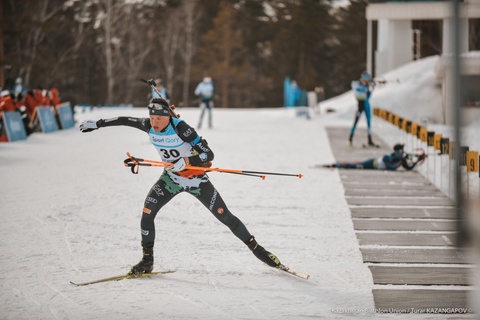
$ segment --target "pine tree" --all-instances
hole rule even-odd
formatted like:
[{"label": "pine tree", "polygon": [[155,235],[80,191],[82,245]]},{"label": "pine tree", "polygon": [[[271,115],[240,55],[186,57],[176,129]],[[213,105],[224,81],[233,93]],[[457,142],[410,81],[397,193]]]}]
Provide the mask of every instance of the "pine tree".
[{"label": "pine tree", "polygon": [[213,28],[202,37],[202,46],[199,52],[200,65],[204,67],[204,74],[212,77],[216,86],[216,92],[220,97],[219,107],[223,107],[227,108],[231,105],[238,106],[239,102],[238,99],[232,101],[231,93],[232,87],[241,85],[245,78],[250,67],[248,63],[244,58],[246,51],[243,45],[243,37],[242,30],[236,28],[235,8],[227,1],[221,1],[220,8],[218,14],[213,21]]}]

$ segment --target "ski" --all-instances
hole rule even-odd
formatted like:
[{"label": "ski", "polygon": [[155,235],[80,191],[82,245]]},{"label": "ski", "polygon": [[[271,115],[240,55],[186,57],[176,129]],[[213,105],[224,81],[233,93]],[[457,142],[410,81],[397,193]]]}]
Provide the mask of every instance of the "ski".
[{"label": "ski", "polygon": [[113,281],[119,281],[124,279],[145,278],[154,276],[160,274],[166,274],[173,273],[176,271],[174,270],[167,270],[165,271],[161,271],[148,273],[133,275],[127,274],[121,275],[105,278],[80,283],[76,283],[72,281],[70,281],[71,284],[77,286],[85,286],[87,285],[99,283]]},{"label": "ski", "polygon": [[368,144],[363,144],[362,147],[365,148],[373,147],[376,148],[380,148],[380,145],[376,144],[372,144],[366,145]]},{"label": "ski", "polygon": [[276,267],[276,268],[283,271],[288,273],[292,275],[306,280],[307,278],[308,280],[310,276],[309,275],[295,270],[282,264],[281,264]]}]

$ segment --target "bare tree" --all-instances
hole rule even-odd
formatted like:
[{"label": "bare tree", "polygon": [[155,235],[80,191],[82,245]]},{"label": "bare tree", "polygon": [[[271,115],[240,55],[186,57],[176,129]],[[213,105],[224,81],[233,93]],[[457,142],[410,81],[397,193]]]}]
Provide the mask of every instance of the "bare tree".
[{"label": "bare tree", "polygon": [[119,22],[125,19],[124,5],[123,1],[105,0],[97,0],[98,9],[95,23],[95,27],[101,29],[97,40],[100,44],[101,52],[100,52],[102,59],[100,60],[104,68],[107,85],[107,89],[106,104],[112,104],[114,100],[114,90],[116,82],[115,71],[119,64],[119,59],[115,58],[119,53],[120,39],[115,35],[123,28],[129,28]]},{"label": "bare tree", "polygon": [[218,15],[214,20],[214,27],[202,37],[202,47],[199,54],[200,54],[201,63],[215,80],[221,99],[220,107],[228,108],[230,104],[230,90],[232,85],[241,82],[246,78],[246,74],[249,67],[245,59],[245,49],[243,46],[243,39],[242,30],[236,28],[235,21],[235,10],[229,1],[222,1]]},{"label": "bare tree", "polygon": [[198,29],[194,27],[198,22],[200,15],[197,4],[197,1],[186,1],[183,6],[185,17],[185,49],[182,51],[182,55],[184,63],[183,82],[183,90],[182,97],[183,105],[187,106],[189,99],[189,88],[191,69],[192,59],[195,52],[198,40]]},{"label": "bare tree", "polygon": [[169,92],[173,93],[176,80],[180,79],[177,68],[179,65],[178,63],[180,52],[183,48],[182,44],[185,43],[181,40],[184,38],[182,15],[181,10],[170,10],[170,11],[162,22],[162,26],[158,29],[157,37],[159,44],[160,51],[158,55],[163,73],[161,76]]},{"label": "bare tree", "polygon": [[[79,60],[79,51],[82,46],[87,35],[87,29],[86,25],[92,21],[88,11],[88,1],[82,1],[84,2],[71,3],[72,7],[75,5],[75,8],[68,8],[70,7],[70,3],[63,8],[73,10],[73,19],[63,19],[66,20],[63,24],[59,21],[55,24],[63,30],[62,35],[67,34],[71,40],[62,42],[62,46],[57,46],[55,51],[50,54],[55,54],[55,62],[50,65],[47,76],[51,83],[59,82],[60,79],[65,79],[65,74],[59,71],[66,65],[72,64],[76,66]],[[72,68],[68,69],[73,72]]]},{"label": "bare tree", "polygon": [[[129,102],[134,100],[135,85],[141,77],[142,67],[152,50],[152,46],[154,35],[149,26],[142,9],[137,11],[134,5],[130,4],[125,7],[126,13],[124,23],[127,27],[121,30],[122,45],[118,56],[124,80],[122,88],[122,101]],[[119,75],[119,80],[121,79]]]},{"label": "bare tree", "polygon": [[139,102],[136,91],[145,89],[137,80],[141,77],[162,77],[173,99],[188,105],[192,76],[197,80],[207,72],[213,77],[220,99],[218,106],[241,107],[247,105],[281,105],[283,76],[288,75],[300,80],[303,88],[322,83],[330,96],[344,90],[338,77],[338,70],[348,78],[348,65],[357,65],[362,56],[357,50],[344,49],[362,35],[362,11],[361,0],[351,0],[350,13],[337,14],[346,18],[334,20],[329,9],[329,1],[265,0],[213,0],[209,1],[185,0],[3,0],[3,24],[4,64],[11,65],[12,74],[23,77],[26,84],[34,83],[44,86],[55,84],[63,94],[81,103],[94,103]]},{"label": "bare tree", "polygon": [[45,1],[29,1],[27,5],[30,9],[24,13],[26,16],[26,21],[30,21],[31,26],[29,27],[28,32],[23,44],[21,53],[23,56],[22,63],[19,67],[19,74],[23,75],[25,83],[29,83],[31,76],[33,67],[36,61],[39,46],[46,36],[43,28],[45,24],[61,11],[63,6],[57,1],[43,0]]}]

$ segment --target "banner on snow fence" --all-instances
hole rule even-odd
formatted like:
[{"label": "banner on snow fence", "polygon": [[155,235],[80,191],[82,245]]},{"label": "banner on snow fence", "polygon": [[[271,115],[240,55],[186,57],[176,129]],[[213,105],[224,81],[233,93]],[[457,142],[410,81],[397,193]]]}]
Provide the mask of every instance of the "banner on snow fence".
[{"label": "banner on snow fence", "polygon": [[436,151],[441,149],[441,143],[442,135],[440,134],[434,134],[434,142],[433,147],[434,145],[434,150]]},{"label": "banner on snow fence", "polygon": [[449,138],[441,138],[440,142],[440,146],[441,154],[444,155],[448,155],[450,153],[449,148],[450,145]]},{"label": "banner on snow fence", "polygon": [[60,123],[62,129],[65,129],[70,128],[74,126],[74,121],[73,114],[70,102],[66,102],[60,104],[56,106],[56,108]]},{"label": "banner on snow fence", "polygon": [[466,160],[467,172],[478,172],[479,168],[478,160],[479,154],[477,151],[467,151],[466,154]]},{"label": "banner on snow fence", "polygon": [[18,112],[3,112],[3,123],[5,127],[8,140],[11,142],[21,140],[26,140],[27,136],[24,124],[22,120],[21,114]]},{"label": "banner on snow fence", "polygon": [[419,127],[418,123],[412,122],[411,127],[411,135],[415,136],[416,137],[417,137],[418,131],[418,127]]},{"label": "banner on snow fence", "polygon": [[284,80],[284,106],[287,107],[308,106],[308,101],[307,92],[299,87],[296,81],[291,79],[287,76]]},{"label": "banner on snow fence", "polygon": [[456,151],[457,153],[456,146],[456,142],[454,141],[450,141],[449,144],[449,159],[452,160],[457,160],[457,158]]},{"label": "banner on snow fence", "polygon": [[37,107],[36,111],[39,119],[42,130],[45,133],[53,132],[59,130],[58,125],[52,110],[54,108],[47,106],[39,106],[41,107]]},{"label": "banner on snow fence", "polygon": [[433,131],[427,131],[427,146],[429,146],[433,147],[434,145],[434,138],[435,132]]},{"label": "banner on snow fence", "polygon": [[459,149],[459,165],[462,166],[466,166],[467,163],[466,158],[466,154],[469,150],[469,147],[467,146],[460,146]]}]

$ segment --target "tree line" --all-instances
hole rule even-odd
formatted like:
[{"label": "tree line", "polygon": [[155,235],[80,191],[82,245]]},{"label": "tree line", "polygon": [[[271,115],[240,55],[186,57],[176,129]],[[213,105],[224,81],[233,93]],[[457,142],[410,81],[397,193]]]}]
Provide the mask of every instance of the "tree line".
[{"label": "tree line", "polygon": [[106,104],[132,103],[137,106],[146,105],[149,88],[138,79],[160,78],[169,91],[173,103],[179,106],[193,106],[196,98],[192,95],[196,84],[205,76],[213,77],[216,87],[218,107],[278,107],[283,105],[283,81],[285,77],[296,80],[300,87],[309,91],[319,86],[324,87],[327,99],[349,89],[350,81],[356,78],[365,67],[366,55],[366,38],[365,1],[352,0],[340,7],[338,0],[87,0],[3,0],[1,34],[3,51],[0,55],[4,76],[3,88],[7,88],[19,76],[28,87],[59,88],[62,99],[75,103]]}]

